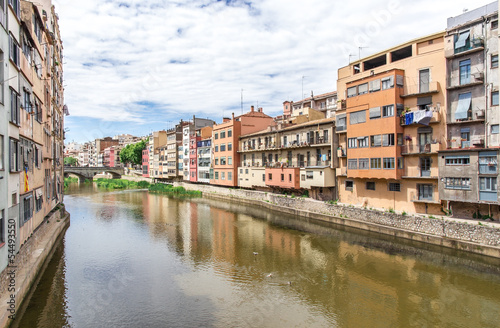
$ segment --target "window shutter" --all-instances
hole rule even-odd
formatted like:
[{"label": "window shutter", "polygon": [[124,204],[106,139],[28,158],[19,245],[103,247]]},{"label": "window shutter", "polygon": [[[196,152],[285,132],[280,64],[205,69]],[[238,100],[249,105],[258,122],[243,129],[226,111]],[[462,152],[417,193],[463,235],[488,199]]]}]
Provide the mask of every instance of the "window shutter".
[{"label": "window shutter", "polygon": [[400,75],[396,75],[396,85],[400,86],[404,86],[404,77]]},{"label": "window shutter", "polygon": [[376,108],[371,108],[369,109],[369,113],[370,119],[376,118],[380,118],[381,116],[380,111],[380,107],[374,107]]},{"label": "window shutter", "polygon": [[379,79],[375,80],[370,82],[370,91],[379,91],[381,88],[381,80]]}]

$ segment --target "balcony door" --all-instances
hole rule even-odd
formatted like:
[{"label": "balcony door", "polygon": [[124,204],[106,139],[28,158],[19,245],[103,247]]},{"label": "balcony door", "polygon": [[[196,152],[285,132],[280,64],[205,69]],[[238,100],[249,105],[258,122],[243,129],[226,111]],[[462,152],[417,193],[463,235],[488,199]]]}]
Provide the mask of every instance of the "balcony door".
[{"label": "balcony door", "polygon": [[419,152],[424,153],[430,151],[430,145],[432,138],[432,128],[428,127],[422,127],[417,130],[418,134]]},{"label": "balcony door", "polygon": [[428,69],[424,69],[419,71],[419,91],[420,93],[424,93],[429,92],[430,74],[430,70]]},{"label": "balcony door", "polygon": [[431,176],[431,158],[429,157],[421,157],[420,160],[420,173],[421,177],[427,177]]}]

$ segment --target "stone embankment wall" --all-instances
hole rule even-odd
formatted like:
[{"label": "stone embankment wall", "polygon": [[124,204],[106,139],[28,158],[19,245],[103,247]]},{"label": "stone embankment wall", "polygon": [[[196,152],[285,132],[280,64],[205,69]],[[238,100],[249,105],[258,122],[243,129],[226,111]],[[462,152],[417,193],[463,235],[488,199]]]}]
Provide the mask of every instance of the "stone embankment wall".
[{"label": "stone embankment wall", "polygon": [[[70,223],[69,215],[65,210],[64,205],[49,213],[48,217],[22,246],[15,257],[14,265],[7,267],[0,275],[0,280],[2,283],[0,287],[0,327],[8,327],[11,322],[9,316],[13,313],[9,311],[14,308],[16,316],[18,314],[23,302],[30,292],[31,287],[37,283],[44,271],[54,252],[56,243],[62,238]],[[14,293],[8,291],[10,282],[14,281],[15,289]],[[15,305],[11,307],[8,302],[10,302]]]},{"label": "stone embankment wall", "polygon": [[175,183],[189,190],[201,190],[204,197],[230,199],[236,202],[251,204],[257,204],[264,207],[309,219],[323,221],[404,238],[500,258],[500,224],[495,222],[482,222],[474,220],[455,219],[443,216],[411,215],[405,215],[371,209],[340,204],[330,204],[308,198],[301,198],[249,190],[224,188],[215,186],[184,183]]}]

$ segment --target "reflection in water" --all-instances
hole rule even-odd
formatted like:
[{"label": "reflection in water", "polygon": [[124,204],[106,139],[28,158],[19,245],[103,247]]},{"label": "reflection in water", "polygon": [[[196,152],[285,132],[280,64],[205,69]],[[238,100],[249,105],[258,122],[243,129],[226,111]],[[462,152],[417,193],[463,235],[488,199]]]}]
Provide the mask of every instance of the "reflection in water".
[{"label": "reflection in water", "polygon": [[260,208],[204,199],[178,200],[145,192],[98,192],[89,186],[74,190],[64,199],[72,220],[59,256],[55,256],[19,324],[23,327],[81,326],[158,327],[217,327],[240,326],[263,327],[407,327],[443,326],[464,327],[497,327],[500,320],[500,264],[497,260],[426,245],[404,242],[391,238],[323,224],[314,224]]}]

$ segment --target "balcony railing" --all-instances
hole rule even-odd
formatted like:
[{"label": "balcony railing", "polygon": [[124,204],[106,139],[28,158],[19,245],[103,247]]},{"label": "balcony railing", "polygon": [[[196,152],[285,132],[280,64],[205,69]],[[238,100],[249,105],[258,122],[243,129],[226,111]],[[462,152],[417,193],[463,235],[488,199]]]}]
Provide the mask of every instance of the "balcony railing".
[{"label": "balcony railing", "polygon": [[438,151],[439,149],[439,144],[437,143],[428,143],[422,144],[416,143],[418,144],[413,144],[403,145],[402,148],[402,154],[415,154],[434,153]]},{"label": "balcony railing", "polygon": [[417,96],[423,94],[438,93],[439,91],[439,83],[436,81],[434,81],[429,83],[423,84],[417,83],[419,84],[406,85],[404,88],[404,94],[400,97],[404,97]]},{"label": "balcony railing", "polygon": [[464,47],[456,48],[455,49],[454,53],[457,54],[471,50],[484,47],[484,40],[479,38],[473,37],[468,43],[467,41]]},{"label": "balcony railing", "polygon": [[491,164],[479,164],[479,173],[482,174],[497,174],[497,164],[493,163],[489,163]]},{"label": "balcony railing", "polygon": [[345,132],[347,129],[347,127],[345,126],[336,126],[335,129],[335,131],[339,133],[341,132]]},{"label": "balcony railing", "polygon": [[[400,125],[405,126],[413,124],[417,124],[421,122],[424,122],[425,124],[438,123],[440,122],[441,116],[439,112],[429,111],[418,110],[418,111],[405,112],[401,117],[400,120]],[[415,113],[423,114],[425,115],[421,115],[420,122],[418,117],[417,116],[417,120],[415,120]],[[413,114],[413,120],[410,119],[411,116],[407,118],[408,114]],[[426,122],[430,119],[428,123]]]},{"label": "balcony railing", "polygon": [[259,162],[252,162],[247,160],[246,162],[244,161],[240,162],[240,167],[250,167],[281,168],[294,168],[299,167],[301,168],[319,166],[331,166],[331,160],[321,160],[301,161],[294,160],[291,162],[285,163],[277,162],[270,162],[272,163],[267,162],[263,164]]}]

